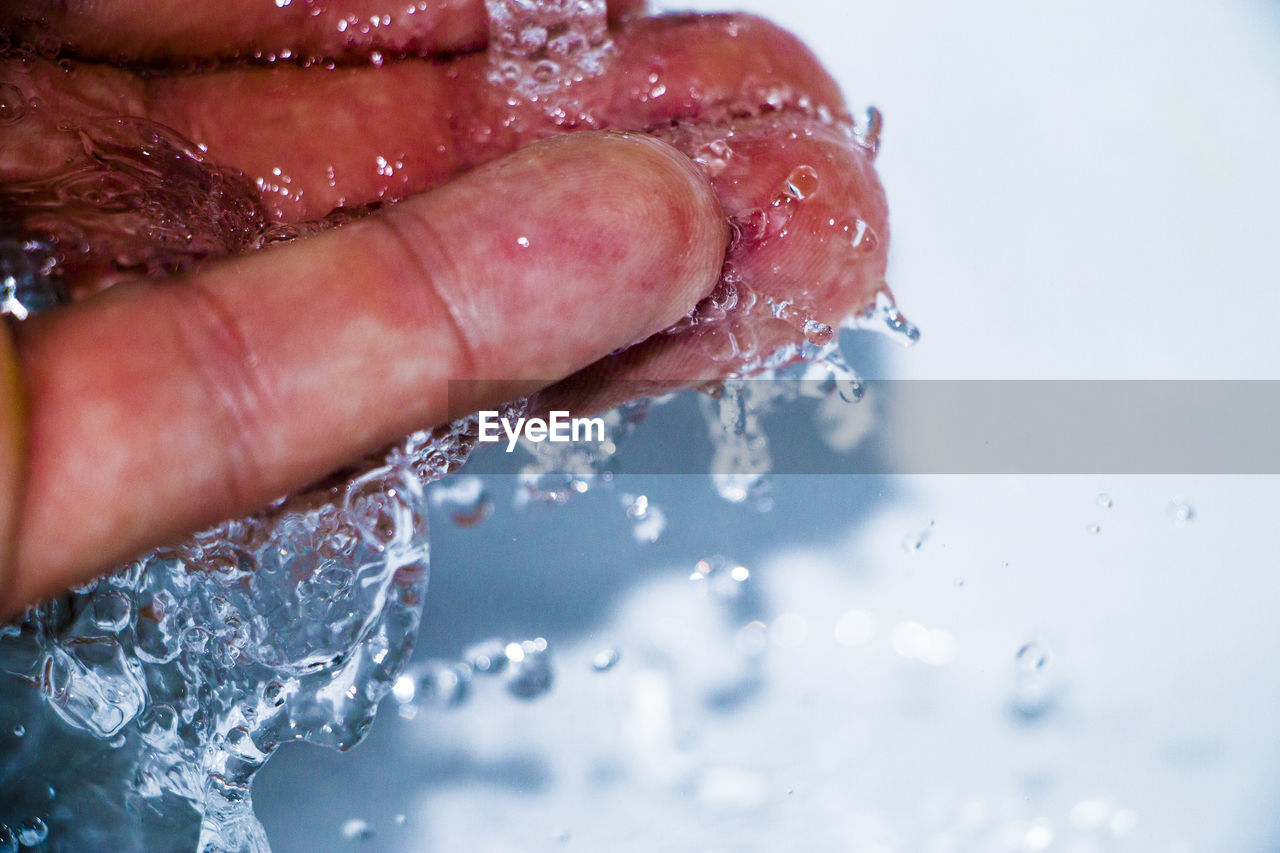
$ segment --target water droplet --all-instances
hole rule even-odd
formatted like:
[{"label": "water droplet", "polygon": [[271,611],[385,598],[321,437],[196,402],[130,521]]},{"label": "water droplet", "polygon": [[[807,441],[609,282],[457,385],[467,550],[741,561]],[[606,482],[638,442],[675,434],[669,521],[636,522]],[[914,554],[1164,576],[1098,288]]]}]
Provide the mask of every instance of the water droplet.
[{"label": "water droplet", "polygon": [[375,833],[372,827],[365,821],[358,818],[354,818],[345,822],[342,828],[342,837],[346,840],[363,842],[371,840],[375,837]]},{"label": "water droplet", "polygon": [[1089,533],[1094,534],[1100,534],[1101,528],[1099,524],[1096,523],[1088,525],[1087,529]]},{"label": "water droplet", "polygon": [[792,171],[786,180],[785,191],[787,195],[798,201],[803,201],[814,196],[817,192],[820,184],[818,175],[815,169],[808,165],[801,165]]},{"label": "water droplet", "polygon": [[1166,513],[1170,520],[1177,524],[1184,525],[1190,523],[1195,517],[1195,512],[1192,506],[1181,498],[1176,498],[1167,505]]},{"label": "water droplet", "polygon": [[40,817],[31,817],[21,822],[17,831],[17,838],[20,844],[25,847],[35,847],[42,844],[47,840],[49,833],[48,827]]},{"label": "water droplet", "polygon": [[911,346],[917,343],[920,337],[920,331],[898,309],[886,291],[880,291],[876,296],[875,303],[849,319],[845,324],[850,328],[875,331],[887,334],[904,346]]},{"label": "water droplet", "polygon": [[873,155],[878,152],[883,123],[883,116],[876,107],[870,106],[867,110],[864,124],[858,130],[856,135],[859,143]]},{"label": "water droplet", "polygon": [[920,551],[930,535],[930,529],[923,529],[917,532],[908,534],[904,536],[901,544],[904,551],[913,554]]},{"label": "water droplet", "polygon": [[1044,670],[1052,660],[1052,652],[1048,647],[1037,641],[1031,641],[1020,647],[1015,656],[1015,662],[1019,671],[1023,673],[1035,673]]},{"label": "water droplet", "polygon": [[621,656],[619,651],[614,648],[610,647],[598,651],[593,657],[591,663],[592,669],[596,672],[606,672],[614,668],[619,661]]},{"label": "water droplet", "polygon": [[[506,675],[506,689],[511,695],[523,700],[531,700],[545,695],[551,688],[554,678],[549,647],[545,639],[539,638],[508,645],[507,653],[510,661]],[[518,660],[512,654],[512,645],[519,649]]]},{"label": "water droplet", "polygon": [[1108,493],[1100,493],[1097,497],[1096,502],[1097,506],[1104,509],[1109,509],[1113,507],[1113,499]]},{"label": "water droplet", "polygon": [[833,328],[814,319],[810,318],[804,322],[803,333],[808,342],[816,346],[824,346],[832,341],[834,334]]},{"label": "water droplet", "polygon": [[27,101],[21,90],[9,83],[0,83],[0,125],[12,124],[20,120],[27,114]]},{"label": "water droplet", "polygon": [[531,244],[528,237],[521,236],[516,241],[519,246],[523,248],[529,248]]}]

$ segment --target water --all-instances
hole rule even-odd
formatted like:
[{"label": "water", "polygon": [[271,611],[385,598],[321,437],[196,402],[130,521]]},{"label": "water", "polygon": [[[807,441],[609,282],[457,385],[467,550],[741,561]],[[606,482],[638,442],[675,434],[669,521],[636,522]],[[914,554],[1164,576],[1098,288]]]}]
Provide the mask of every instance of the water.
[{"label": "water", "polygon": [[[262,853],[269,848],[249,795],[253,775],[281,743],[300,740],[346,750],[364,738],[380,700],[390,691],[405,717],[424,707],[464,706],[475,681],[492,678],[516,701],[539,701],[555,686],[553,655],[544,638],[486,642],[455,661],[433,661],[407,669],[429,575],[427,506],[448,507],[461,527],[483,523],[494,509],[479,479],[443,480],[462,466],[475,445],[475,421],[465,420],[418,433],[250,517],[229,521],[120,567],[116,572],[32,608],[14,624],[0,628],[0,671],[22,685],[23,748],[6,757],[5,778],[24,778],[23,802],[6,806],[0,844],[40,845],[54,825],[53,842],[104,849],[140,849],[187,836],[198,850]],[[846,406],[862,398],[861,383],[840,355],[831,295],[848,292],[854,316],[842,325],[882,330],[909,344],[919,333],[898,311],[882,279],[887,246],[882,197],[863,211],[833,207],[850,177],[835,161],[844,156],[863,168],[849,141],[874,154],[879,136],[878,112],[861,129],[772,89],[747,108],[671,124],[655,133],[693,158],[723,195],[734,234],[721,283],[666,335],[685,335],[716,373],[733,376],[703,400],[714,451],[710,472],[718,493],[728,501],[768,510],[771,454],[761,418],[768,410],[809,392]],[[0,241],[1,309],[19,321],[132,275],[170,276],[208,258],[239,254],[343,224],[368,210],[340,209],[320,221],[281,226],[267,215],[263,194],[288,190],[286,174],[270,187],[208,161],[202,149],[169,129],[137,118],[110,117],[58,125],[79,153],[51,180],[7,182],[0,191],[0,207],[18,213],[23,234]],[[494,86],[517,110],[530,103],[562,126],[609,127],[611,117],[578,92],[617,58],[605,29],[605,2],[489,0]],[[649,404],[634,402],[607,414],[608,440],[593,444],[525,446],[532,457],[521,476],[523,500],[557,504],[609,482],[618,447],[636,428]],[[816,281],[797,283],[770,260],[813,224],[818,221],[831,262]],[[692,577],[718,601],[741,602],[751,573],[741,564],[717,556],[698,562]],[[621,497],[636,540],[653,544],[663,533],[666,517],[644,495]],[[731,199],[734,182],[766,161],[792,159],[764,198]],[[33,106],[15,86],[0,87],[0,126],[23,122]],[[738,646],[751,655],[763,651],[769,627],[752,620],[739,631]],[[85,761],[100,778],[123,781],[109,790],[88,790],[76,771]],[[614,649],[593,658],[595,671],[611,670],[620,656]],[[352,819],[343,837],[366,840],[373,830]],[[920,656],[938,658],[938,637],[926,632]],[[57,758],[59,737],[83,762],[74,766]],[[666,84],[654,79],[643,99],[662,99]]]}]

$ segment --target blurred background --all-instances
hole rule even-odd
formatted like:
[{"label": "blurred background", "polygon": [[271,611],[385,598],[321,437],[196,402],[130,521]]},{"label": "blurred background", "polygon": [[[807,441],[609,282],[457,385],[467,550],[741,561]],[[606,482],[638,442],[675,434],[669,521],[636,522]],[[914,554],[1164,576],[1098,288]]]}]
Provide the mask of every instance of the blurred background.
[{"label": "blurred background", "polygon": [[[623,449],[615,482],[558,506],[515,507],[513,477],[484,478],[491,517],[468,528],[451,517],[476,505],[474,493],[436,501],[431,582],[417,658],[423,674],[412,703],[387,700],[367,742],[347,754],[285,746],[257,777],[253,796],[276,853],[331,851],[925,851],[1280,851],[1280,651],[1276,476],[775,476],[770,510],[721,501],[707,476],[639,476],[651,456],[711,454],[696,400],[684,397],[656,411]],[[1280,49],[1280,7],[1270,0],[1058,2],[757,2],[695,3],[697,10],[748,9],[799,34],[835,74],[852,105],[876,104],[886,116],[880,169],[892,210],[891,286],[923,337],[911,351],[868,333],[846,333],[845,352],[864,376],[918,379],[1280,379],[1280,355],[1271,326],[1280,315]],[[513,695],[502,676],[478,677],[458,703],[442,668],[477,641],[547,640],[554,680]],[[785,409],[767,423],[775,451],[805,458],[804,470],[853,470],[817,437],[811,418]]]}]

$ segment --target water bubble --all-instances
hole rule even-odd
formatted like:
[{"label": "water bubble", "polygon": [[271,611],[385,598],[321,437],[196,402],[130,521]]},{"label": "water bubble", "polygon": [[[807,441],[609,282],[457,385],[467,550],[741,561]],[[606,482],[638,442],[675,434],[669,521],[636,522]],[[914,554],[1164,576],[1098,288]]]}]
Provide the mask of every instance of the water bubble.
[{"label": "water bubble", "polygon": [[742,595],[744,586],[750,578],[750,571],[744,566],[721,555],[716,555],[698,561],[690,577],[690,581],[709,591],[716,598],[723,601],[734,600]]},{"label": "water bubble", "polygon": [[30,817],[20,823],[17,832],[17,838],[20,844],[25,847],[35,847],[42,844],[47,840],[49,833],[48,827],[40,817]]},{"label": "water bubble", "polygon": [[516,644],[510,644],[507,648],[507,655],[510,662],[506,676],[506,689],[511,695],[523,700],[531,700],[542,696],[550,690],[553,682],[553,674],[550,651],[546,639],[539,638]]},{"label": "water bubble", "polygon": [[0,853],[17,853],[19,847],[19,843],[17,838],[13,832],[7,825],[0,823]]},{"label": "water bubble", "polygon": [[786,180],[785,192],[788,196],[797,201],[803,201],[815,195],[819,188],[820,183],[817,171],[810,165],[801,165],[792,171]]},{"label": "water bubble", "polygon": [[397,825],[403,825],[406,823],[407,819],[406,815],[402,813],[396,813],[393,818],[393,822]]},{"label": "water bubble", "polygon": [[1113,499],[1108,493],[1099,493],[1096,499],[1097,506],[1104,509],[1109,509],[1113,507]]},{"label": "water bubble", "polygon": [[20,738],[25,736],[26,731],[25,726],[20,723],[14,726],[13,731],[14,736]]},{"label": "water bubble", "polygon": [[1176,498],[1167,505],[1166,513],[1170,520],[1177,524],[1184,525],[1190,523],[1195,517],[1195,511],[1191,505],[1182,498]]},{"label": "water bubble", "polygon": [[362,842],[372,840],[375,836],[375,832],[372,827],[364,820],[358,818],[354,818],[345,822],[341,831],[342,836],[345,840]]},{"label": "water bubble", "polygon": [[1094,523],[1087,526],[1088,532],[1095,535],[1100,534],[1101,530],[1101,525]]},{"label": "water bubble", "polygon": [[14,124],[26,115],[27,109],[27,101],[21,90],[9,83],[0,83],[0,125]]},{"label": "water bubble", "polygon": [[592,657],[591,664],[592,669],[596,672],[606,672],[614,668],[620,660],[621,656],[619,651],[615,648],[609,647],[599,651]]}]

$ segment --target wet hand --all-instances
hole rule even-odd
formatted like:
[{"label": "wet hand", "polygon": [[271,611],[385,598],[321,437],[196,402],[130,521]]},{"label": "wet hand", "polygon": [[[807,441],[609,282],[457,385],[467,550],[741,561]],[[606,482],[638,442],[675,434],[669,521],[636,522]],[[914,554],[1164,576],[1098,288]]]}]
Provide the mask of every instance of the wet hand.
[{"label": "wet hand", "polygon": [[[559,101],[522,99],[494,78],[485,50],[437,59],[420,55],[485,47],[484,19],[478,2],[427,2],[383,28],[359,2],[325,6],[235,0],[193,13],[189,4],[90,4],[53,15],[44,3],[26,2],[0,22],[50,55],[75,56],[72,74],[52,58],[10,56],[0,68],[0,98],[20,98],[25,116],[0,127],[0,182],[9,187],[50,186],[87,156],[80,125],[106,117],[141,116],[198,145],[204,161],[243,175],[258,189],[262,226],[295,227],[340,209],[374,212],[340,227],[257,252],[207,251],[194,263],[168,263],[176,249],[110,233],[65,264],[79,303],[23,323],[0,359],[9,396],[0,407],[0,544],[7,548],[0,601],[12,608],[76,583],[123,559],[227,516],[251,510],[409,432],[556,382],[555,397],[592,407],[618,402],[617,379],[642,380],[657,388],[694,384],[756,364],[761,355],[832,325],[883,290],[888,214],[871,165],[874,142],[848,133],[841,94],[809,53],[791,36],[757,19],[739,16],[643,18],[614,26],[617,51],[604,73],[574,84]],[[118,61],[170,64],[224,60],[198,73],[156,74],[121,69]],[[151,275],[120,274],[120,246]],[[449,380],[499,380],[482,385],[449,387]],[[167,279],[154,272],[168,264],[183,272]]]}]

